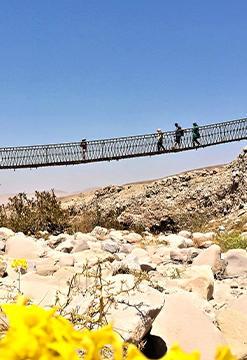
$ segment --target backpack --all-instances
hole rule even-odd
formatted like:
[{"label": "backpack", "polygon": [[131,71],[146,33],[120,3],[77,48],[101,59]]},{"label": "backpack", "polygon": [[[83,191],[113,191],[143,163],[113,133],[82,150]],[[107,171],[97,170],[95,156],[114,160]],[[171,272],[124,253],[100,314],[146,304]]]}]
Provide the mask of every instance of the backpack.
[{"label": "backpack", "polygon": [[182,129],[180,129],[180,135],[183,136],[184,136],[184,130]]}]

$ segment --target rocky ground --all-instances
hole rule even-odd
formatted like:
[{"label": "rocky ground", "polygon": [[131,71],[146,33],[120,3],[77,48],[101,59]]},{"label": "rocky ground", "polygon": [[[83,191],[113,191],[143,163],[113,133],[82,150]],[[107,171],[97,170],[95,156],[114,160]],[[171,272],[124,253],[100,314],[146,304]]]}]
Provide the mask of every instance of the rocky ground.
[{"label": "rocky ground", "polygon": [[157,180],[140,183],[127,184],[122,186],[107,186],[91,192],[61,198],[63,207],[69,209],[76,215],[80,216],[84,211],[93,210],[98,212],[102,218],[113,217],[125,228],[130,228],[157,232],[177,232],[183,228],[193,226],[191,219],[195,219],[194,223],[208,223],[212,220],[217,221],[224,226],[231,224],[237,219],[240,211],[245,210],[244,206],[247,202],[247,183],[246,179],[247,159],[247,146],[231,164],[191,171]]},{"label": "rocky ground", "polygon": [[[184,351],[189,352],[197,348],[201,351],[201,360],[213,359],[215,350],[218,344],[229,344],[234,355],[239,359],[246,359],[247,355],[246,335],[247,331],[247,251],[238,249],[222,253],[220,247],[214,243],[215,232],[194,233],[184,230],[176,234],[154,236],[147,231],[141,235],[124,231],[111,230],[97,226],[91,233],[84,234],[79,232],[73,235],[63,234],[49,237],[48,241],[41,238],[28,237],[5,228],[0,228],[0,245],[2,256],[0,267],[0,302],[10,302],[17,296],[19,286],[18,275],[11,266],[14,260],[22,258],[28,260],[28,268],[21,273],[20,290],[35,303],[47,308],[57,305],[61,306],[63,316],[67,318],[79,329],[85,326],[93,329],[100,324],[113,321],[115,330],[127,341],[140,345],[147,356],[154,359],[161,357],[174,342],[178,342]],[[5,319],[2,314],[2,327],[5,327]]]}]

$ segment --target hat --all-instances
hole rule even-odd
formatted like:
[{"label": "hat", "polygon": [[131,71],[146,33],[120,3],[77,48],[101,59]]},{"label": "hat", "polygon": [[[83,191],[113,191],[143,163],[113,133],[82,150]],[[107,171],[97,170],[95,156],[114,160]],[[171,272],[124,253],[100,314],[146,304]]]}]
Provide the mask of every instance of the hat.
[{"label": "hat", "polygon": [[161,129],[157,129],[157,132],[161,132]]}]

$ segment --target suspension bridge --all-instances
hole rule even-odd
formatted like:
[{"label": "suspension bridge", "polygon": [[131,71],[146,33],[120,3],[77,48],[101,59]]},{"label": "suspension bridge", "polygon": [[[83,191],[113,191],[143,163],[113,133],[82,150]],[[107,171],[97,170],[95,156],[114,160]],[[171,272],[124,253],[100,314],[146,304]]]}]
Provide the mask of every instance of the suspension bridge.
[{"label": "suspension bridge", "polygon": [[[83,158],[82,149],[80,145],[81,141],[68,143],[44,145],[13,147],[0,148],[0,169],[36,168],[40,167],[66,165],[72,165],[86,163],[116,160],[122,159],[155,155],[195,149],[192,140],[192,128],[185,129],[184,135],[181,139],[181,149],[173,149],[175,131],[163,132],[163,143],[164,149],[158,152],[157,141],[157,134],[149,134],[108,139],[87,141],[87,149],[85,153],[85,159]],[[200,145],[196,148],[200,148],[247,139],[247,118],[207,125],[200,127]]]}]

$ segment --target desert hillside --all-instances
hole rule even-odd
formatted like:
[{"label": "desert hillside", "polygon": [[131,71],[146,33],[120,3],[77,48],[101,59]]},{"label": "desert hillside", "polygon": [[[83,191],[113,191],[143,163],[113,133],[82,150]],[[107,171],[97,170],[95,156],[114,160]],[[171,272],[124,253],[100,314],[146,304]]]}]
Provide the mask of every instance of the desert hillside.
[{"label": "desert hillside", "polygon": [[152,181],[133,183],[120,186],[108,186],[89,192],[62,198],[62,207],[71,209],[75,216],[81,216],[86,211],[96,212],[103,218],[112,217],[124,228],[132,228],[156,232],[180,231],[183,226],[187,228],[197,224],[199,226],[211,224],[215,221],[235,221],[240,210],[244,211],[247,200],[246,174],[247,160],[247,148],[244,148],[235,161],[225,165],[194,170]]}]

